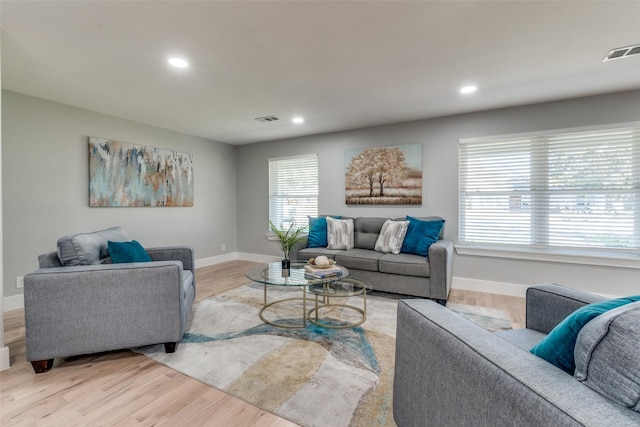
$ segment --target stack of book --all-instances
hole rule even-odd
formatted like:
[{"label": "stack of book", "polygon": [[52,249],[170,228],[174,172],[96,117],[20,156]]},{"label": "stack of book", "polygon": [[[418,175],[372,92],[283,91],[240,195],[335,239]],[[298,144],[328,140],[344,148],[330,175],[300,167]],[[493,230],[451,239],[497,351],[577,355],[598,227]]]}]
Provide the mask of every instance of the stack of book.
[{"label": "stack of book", "polygon": [[314,278],[318,278],[322,279],[327,277],[338,276],[342,274],[342,271],[340,267],[334,264],[328,267],[322,268],[317,267],[312,265],[304,265],[305,274],[313,277]]}]

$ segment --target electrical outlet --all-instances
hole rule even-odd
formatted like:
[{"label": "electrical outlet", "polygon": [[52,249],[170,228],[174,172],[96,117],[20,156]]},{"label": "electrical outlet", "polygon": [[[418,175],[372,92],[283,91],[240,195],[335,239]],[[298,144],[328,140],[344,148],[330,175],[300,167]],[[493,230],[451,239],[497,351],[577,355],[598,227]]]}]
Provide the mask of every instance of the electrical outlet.
[{"label": "electrical outlet", "polygon": [[24,276],[18,276],[16,279],[16,287],[19,288],[23,288],[24,286]]},{"label": "electrical outlet", "polygon": [[222,243],[224,244],[221,244],[221,250],[222,252],[226,251],[226,244]]}]

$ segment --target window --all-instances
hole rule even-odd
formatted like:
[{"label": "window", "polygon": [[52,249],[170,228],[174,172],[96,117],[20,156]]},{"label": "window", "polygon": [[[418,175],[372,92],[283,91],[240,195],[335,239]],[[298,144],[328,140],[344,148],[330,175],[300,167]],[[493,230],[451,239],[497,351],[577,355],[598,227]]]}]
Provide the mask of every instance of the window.
[{"label": "window", "polygon": [[640,250],[640,128],[623,128],[541,135],[505,139],[461,140],[459,154],[460,214],[459,243],[473,245],[522,247],[543,249],[592,250],[622,253]]},{"label": "window", "polygon": [[308,216],[316,216],[318,203],[318,161],[317,154],[302,156],[273,159],[269,159],[269,218],[277,227],[287,229],[292,223],[296,227],[306,226],[308,222]]}]

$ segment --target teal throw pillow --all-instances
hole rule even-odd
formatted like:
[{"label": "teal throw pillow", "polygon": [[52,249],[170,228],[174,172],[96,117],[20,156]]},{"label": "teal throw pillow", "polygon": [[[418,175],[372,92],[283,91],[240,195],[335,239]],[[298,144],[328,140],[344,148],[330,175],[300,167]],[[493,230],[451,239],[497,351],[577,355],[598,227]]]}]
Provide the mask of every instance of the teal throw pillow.
[{"label": "teal throw pillow", "polygon": [[532,348],[530,352],[556,366],[572,376],[576,367],[575,363],[574,350],[579,332],[589,321],[608,311],[633,302],[640,301],[640,295],[615,299],[586,305],[573,312],[561,322],[541,341]]},{"label": "teal throw pillow", "polygon": [[[327,224],[326,217],[309,217],[309,225],[308,242],[307,247],[310,248],[324,247],[328,246],[327,233]],[[343,216],[330,216],[336,219],[341,219]]]},{"label": "teal throw pillow", "polygon": [[438,240],[445,222],[445,220],[421,220],[406,215],[406,220],[409,220],[409,226],[402,245],[401,252],[404,253],[414,254],[428,257],[429,247]]},{"label": "teal throw pillow", "polygon": [[115,263],[151,262],[152,260],[140,243],[135,240],[127,242],[118,242],[108,241],[108,250],[114,264]]}]

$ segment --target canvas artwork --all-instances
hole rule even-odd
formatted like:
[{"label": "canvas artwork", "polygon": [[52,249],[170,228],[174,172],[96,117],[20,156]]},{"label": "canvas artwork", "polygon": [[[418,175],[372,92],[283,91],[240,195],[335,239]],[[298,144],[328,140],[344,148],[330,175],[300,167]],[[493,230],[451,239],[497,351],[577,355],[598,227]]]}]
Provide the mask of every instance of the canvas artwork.
[{"label": "canvas artwork", "polygon": [[345,151],[345,197],[347,205],[422,205],[422,143],[349,150]]},{"label": "canvas artwork", "polygon": [[112,207],[175,206],[191,207],[194,202],[193,177],[193,155],[185,153],[137,145],[103,138],[89,137],[90,206],[95,207],[114,206]]}]

